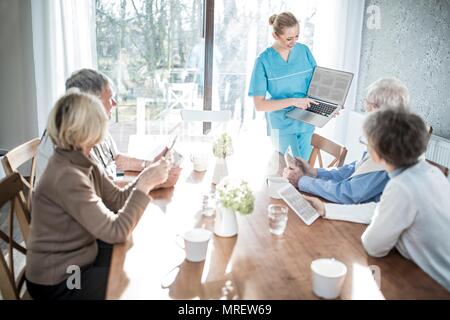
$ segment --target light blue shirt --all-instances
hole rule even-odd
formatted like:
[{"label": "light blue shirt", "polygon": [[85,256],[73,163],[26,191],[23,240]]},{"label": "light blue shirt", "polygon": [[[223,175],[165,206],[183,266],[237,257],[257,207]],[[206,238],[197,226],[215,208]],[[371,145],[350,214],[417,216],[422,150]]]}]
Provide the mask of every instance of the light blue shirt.
[{"label": "light blue shirt", "polygon": [[404,257],[413,261],[424,271],[450,291],[450,237],[449,233],[450,227],[450,185],[442,172],[424,161],[420,161],[419,163],[405,170],[394,171],[375,210],[371,223],[362,236],[363,245],[370,256],[381,257],[387,255],[394,246]]},{"label": "light blue shirt", "polygon": [[304,176],[299,179],[298,186],[300,191],[319,196],[331,202],[342,204],[353,204],[364,203],[374,201],[379,201],[381,194],[390,178],[386,171],[378,171],[352,176],[355,171],[357,163],[353,163],[331,170],[321,169],[317,169],[317,177]]},{"label": "light blue shirt", "polygon": [[[291,50],[287,63],[279,54],[276,50],[271,47],[266,49],[256,60],[249,88],[248,96],[264,96],[269,99],[303,98],[306,96],[316,63],[315,59],[307,46],[303,44],[297,43]],[[280,135],[305,133],[314,132],[314,126],[303,122],[286,117],[286,113],[296,107],[292,106],[281,110],[266,113],[266,117],[268,121],[269,133],[273,129],[278,129]]]}]

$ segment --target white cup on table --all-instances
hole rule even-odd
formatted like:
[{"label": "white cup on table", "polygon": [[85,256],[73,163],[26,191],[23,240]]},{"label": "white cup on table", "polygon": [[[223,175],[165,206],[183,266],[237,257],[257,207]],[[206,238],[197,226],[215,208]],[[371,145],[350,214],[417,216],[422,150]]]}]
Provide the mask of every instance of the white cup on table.
[{"label": "white cup on table", "polygon": [[200,152],[196,152],[196,153],[191,154],[190,159],[193,164],[193,170],[199,172],[203,172],[207,170],[208,168],[208,155],[205,153]]},{"label": "white cup on table", "polygon": [[278,192],[285,186],[290,182],[286,179],[282,177],[276,176],[268,176],[270,177],[266,177],[266,183],[268,187],[268,192],[270,197],[274,199],[281,199]]},{"label": "white cup on table", "polygon": [[347,268],[345,264],[333,258],[331,259],[319,259],[315,260],[311,263],[312,277],[312,282],[313,290],[314,294],[321,298],[328,299],[335,299],[339,297],[341,293],[342,288],[347,272]]},{"label": "white cup on table", "polygon": [[212,235],[212,232],[208,230],[200,228],[196,228],[186,232],[181,236],[184,240],[184,247],[186,255],[186,260],[193,262],[200,262],[205,260],[207,252],[208,245]]}]

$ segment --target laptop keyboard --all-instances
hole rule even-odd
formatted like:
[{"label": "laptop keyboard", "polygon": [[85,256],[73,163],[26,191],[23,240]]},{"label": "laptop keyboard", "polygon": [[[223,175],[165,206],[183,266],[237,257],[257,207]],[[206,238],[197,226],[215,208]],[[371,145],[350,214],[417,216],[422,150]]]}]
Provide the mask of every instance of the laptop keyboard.
[{"label": "laptop keyboard", "polygon": [[318,103],[320,104],[314,105],[316,104],[311,104],[306,110],[320,115],[328,117],[329,116],[335,111],[336,107],[336,106],[329,105],[321,102]]}]

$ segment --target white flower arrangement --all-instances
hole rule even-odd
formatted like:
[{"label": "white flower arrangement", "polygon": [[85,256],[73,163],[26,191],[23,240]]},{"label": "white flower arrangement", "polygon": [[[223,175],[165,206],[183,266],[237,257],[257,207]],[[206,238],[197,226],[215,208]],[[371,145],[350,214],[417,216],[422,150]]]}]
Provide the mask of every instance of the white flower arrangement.
[{"label": "white flower arrangement", "polygon": [[226,133],[222,133],[217,139],[214,143],[213,146],[213,153],[215,157],[222,159],[224,159],[229,156],[233,154],[233,148],[232,141],[231,137]]},{"label": "white flower arrangement", "polygon": [[255,199],[254,195],[249,187],[247,182],[240,180],[234,180],[227,177],[220,182],[217,188],[218,193],[220,201],[223,207],[231,209],[241,214],[245,215],[249,214],[253,212]]}]

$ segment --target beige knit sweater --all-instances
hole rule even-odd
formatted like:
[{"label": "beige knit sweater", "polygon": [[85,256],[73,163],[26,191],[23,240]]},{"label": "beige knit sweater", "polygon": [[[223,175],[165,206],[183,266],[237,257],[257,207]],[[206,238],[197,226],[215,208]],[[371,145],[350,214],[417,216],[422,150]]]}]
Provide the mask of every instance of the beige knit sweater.
[{"label": "beige knit sweater", "polygon": [[98,252],[96,238],[111,244],[125,242],[141,217],[151,198],[146,194],[136,189],[131,185],[124,189],[118,188],[97,166],[94,162],[80,152],[76,151],[69,151],[56,148],[35,190],[32,205],[30,234],[28,242],[26,274],[26,278],[34,283],[44,285],[54,285],[62,282],[71,274],[67,272],[67,268],[73,264],[83,268],[93,263]]}]

